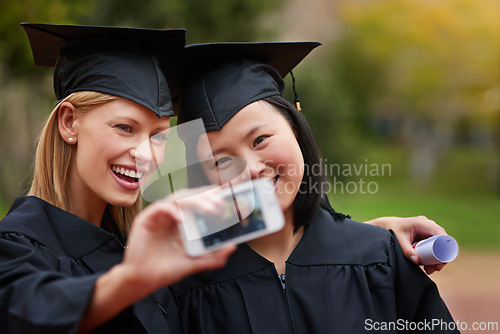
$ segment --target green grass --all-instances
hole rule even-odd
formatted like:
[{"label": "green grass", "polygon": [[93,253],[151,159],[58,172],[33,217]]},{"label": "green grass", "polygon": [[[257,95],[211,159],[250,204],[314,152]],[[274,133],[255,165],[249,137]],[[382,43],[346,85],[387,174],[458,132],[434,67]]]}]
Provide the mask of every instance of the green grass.
[{"label": "green grass", "polygon": [[[351,215],[354,219],[362,221],[381,216],[407,216],[424,215],[434,220],[446,229],[447,233],[456,238],[462,248],[477,250],[491,250],[500,251],[500,194],[494,187],[490,176],[492,171],[491,154],[484,150],[462,148],[448,153],[442,157],[434,176],[426,185],[416,182],[408,176],[407,168],[408,152],[392,148],[379,148],[371,153],[370,163],[390,163],[392,167],[392,176],[364,178],[366,182],[377,182],[378,190],[375,194],[345,193],[330,193],[332,204],[337,210]],[[356,178],[351,179],[357,182]]]}]

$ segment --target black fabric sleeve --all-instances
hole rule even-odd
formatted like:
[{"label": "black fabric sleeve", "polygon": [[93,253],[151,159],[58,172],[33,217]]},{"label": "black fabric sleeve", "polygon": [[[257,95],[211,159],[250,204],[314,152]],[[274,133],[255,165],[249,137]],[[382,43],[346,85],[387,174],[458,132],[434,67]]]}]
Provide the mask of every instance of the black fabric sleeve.
[{"label": "black fabric sleeve", "polygon": [[2,333],[76,333],[83,315],[91,297],[98,275],[90,275],[83,272],[75,263],[64,257],[59,258],[52,254],[50,250],[21,234],[13,233],[5,233],[0,235],[0,322],[2,329]]}]

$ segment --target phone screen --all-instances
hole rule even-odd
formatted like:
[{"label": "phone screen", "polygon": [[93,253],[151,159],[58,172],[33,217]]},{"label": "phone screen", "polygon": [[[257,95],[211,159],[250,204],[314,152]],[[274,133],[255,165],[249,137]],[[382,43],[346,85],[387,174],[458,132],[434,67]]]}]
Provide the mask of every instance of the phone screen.
[{"label": "phone screen", "polygon": [[265,224],[262,212],[262,206],[252,187],[241,192],[235,193],[231,190],[231,195],[224,198],[224,207],[221,213],[215,216],[208,215],[198,212],[195,213],[195,220],[203,241],[205,247],[213,246],[236,237],[260,230],[265,229]]}]

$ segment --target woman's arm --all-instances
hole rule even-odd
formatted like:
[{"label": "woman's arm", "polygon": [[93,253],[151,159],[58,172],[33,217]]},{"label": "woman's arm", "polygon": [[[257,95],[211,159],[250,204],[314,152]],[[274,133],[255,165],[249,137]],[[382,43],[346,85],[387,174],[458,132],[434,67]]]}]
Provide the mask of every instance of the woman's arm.
[{"label": "woman's arm", "polygon": [[[389,230],[393,230],[396,236],[406,258],[411,259],[414,263],[419,264],[420,259],[415,249],[413,249],[412,244],[417,241],[435,235],[446,235],[446,230],[433,221],[424,216],[418,216],[416,217],[401,218],[399,217],[382,217],[367,221],[365,223],[379,226]],[[446,264],[438,264],[436,265],[432,265],[424,266],[424,269],[429,275],[436,271],[440,271]]]},{"label": "woman's arm", "polygon": [[[158,289],[172,284],[196,272],[222,267],[235,247],[230,246],[215,252],[194,258],[187,255],[184,249],[177,224],[181,221],[179,212],[175,204],[162,201],[151,205],[138,215],[134,222],[128,241],[123,262],[102,275],[97,281],[90,303],[81,322],[80,332],[84,333],[92,330],[113,318],[126,308]],[[217,196],[202,199],[196,198],[196,206],[207,212],[217,210]]]}]

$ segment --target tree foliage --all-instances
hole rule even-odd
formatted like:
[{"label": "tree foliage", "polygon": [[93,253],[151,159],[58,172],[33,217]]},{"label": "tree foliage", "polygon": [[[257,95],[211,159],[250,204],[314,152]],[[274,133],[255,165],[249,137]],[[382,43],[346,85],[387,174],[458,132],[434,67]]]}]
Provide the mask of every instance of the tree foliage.
[{"label": "tree foliage", "polygon": [[19,23],[24,22],[35,22],[61,24],[77,24],[142,27],[147,28],[188,28],[188,43],[223,41],[252,41],[269,33],[258,24],[262,14],[281,5],[283,0],[274,1],[256,0],[215,0],[208,2],[200,0],[165,1],[146,0],[142,1],[124,0],[110,0],[106,1],[88,0],[74,0],[70,1],[56,0],[47,1],[43,0],[3,0],[0,4],[0,63],[6,64],[8,69],[13,70],[23,69],[29,71],[32,67],[31,57],[26,37]]},{"label": "tree foliage", "polygon": [[4,68],[11,71],[26,70],[33,67],[32,58],[29,49],[29,44],[22,28],[19,24],[20,22],[67,23],[76,23],[79,17],[86,15],[93,9],[93,0],[80,0],[68,1],[56,0],[52,1],[36,0],[25,0],[21,1],[9,0],[2,0],[0,3],[0,64],[4,65]]},{"label": "tree foliage", "polygon": [[[341,8],[346,28],[343,43],[356,49],[352,54],[363,55],[370,62],[377,62],[383,70],[374,75],[378,78],[373,79],[373,73],[365,73],[365,80],[379,82],[371,88],[377,93],[371,95],[369,108],[372,113],[378,112],[377,108],[392,108],[394,113],[407,114],[414,113],[431,122],[438,122],[446,109],[452,109],[455,113],[482,119],[495,108],[485,98],[485,94],[491,89],[500,85],[500,44],[498,38],[500,34],[500,3],[495,0],[460,1],[379,0],[375,1],[343,1]],[[351,62],[342,63],[343,70],[352,73],[357,71],[356,67],[364,66],[362,62]],[[371,89],[361,82],[353,86],[361,90]]]},{"label": "tree foliage", "polygon": [[[391,140],[407,147],[413,152],[411,167],[415,177],[429,177],[442,152],[459,142],[491,144],[495,133],[500,138],[500,55],[500,2],[493,0],[457,0],[451,1],[423,0],[339,0],[333,17],[339,20],[333,39],[323,44],[331,44],[331,51],[321,63],[320,75],[311,84],[315,89],[308,98],[315,105],[310,105],[310,120],[316,133],[321,134],[319,141],[326,152],[331,151],[335,160],[335,155],[350,156],[346,150],[351,140],[357,142],[358,134],[368,142],[375,138]],[[350,155],[362,154],[362,145],[356,145]],[[326,115],[326,110],[335,115]],[[327,147],[340,146],[332,150]]]}]

